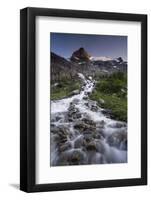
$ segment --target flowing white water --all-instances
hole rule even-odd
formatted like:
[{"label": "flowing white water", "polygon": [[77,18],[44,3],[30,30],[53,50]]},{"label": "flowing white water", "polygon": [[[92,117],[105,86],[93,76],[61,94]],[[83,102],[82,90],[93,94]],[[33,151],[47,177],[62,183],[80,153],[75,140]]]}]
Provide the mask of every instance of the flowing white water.
[{"label": "flowing white water", "polygon": [[83,74],[78,73],[79,77],[83,80],[84,85],[81,89],[80,93],[67,98],[61,100],[51,101],[51,166],[66,165],[92,164],[115,163],[122,163],[127,162],[127,124],[125,123],[113,120],[106,116],[102,112],[102,108],[98,107],[97,103],[89,99],[89,95],[93,90],[95,86],[95,81],[90,76],[87,80]]}]

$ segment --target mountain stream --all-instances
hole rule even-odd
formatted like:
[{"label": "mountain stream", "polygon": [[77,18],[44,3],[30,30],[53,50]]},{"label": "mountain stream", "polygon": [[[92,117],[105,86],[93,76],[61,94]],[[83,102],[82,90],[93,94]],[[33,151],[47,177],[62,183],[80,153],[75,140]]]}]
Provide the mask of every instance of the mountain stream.
[{"label": "mountain stream", "polygon": [[110,116],[106,110],[98,106],[96,101],[89,100],[89,95],[93,90],[95,86],[95,81],[91,77],[85,78],[84,75],[79,73],[79,77],[82,79],[83,83],[81,90],[78,94],[74,94],[70,97],[58,100],[51,101],[51,117],[50,156],[50,165],[53,166],[78,165],[89,164],[98,164],[121,163],[127,163],[127,123],[111,119]]}]

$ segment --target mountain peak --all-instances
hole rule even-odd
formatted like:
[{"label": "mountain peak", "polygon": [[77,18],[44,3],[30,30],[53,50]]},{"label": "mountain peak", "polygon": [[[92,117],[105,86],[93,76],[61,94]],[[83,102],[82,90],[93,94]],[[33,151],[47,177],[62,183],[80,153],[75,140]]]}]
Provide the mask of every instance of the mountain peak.
[{"label": "mountain peak", "polygon": [[123,58],[122,57],[118,57],[117,59],[119,62],[123,62]]},{"label": "mountain peak", "polygon": [[91,57],[83,47],[80,47],[78,50],[74,51],[71,57],[71,60],[75,62],[83,61],[87,61],[86,62],[90,60],[90,56]]},{"label": "mountain peak", "polygon": [[82,47],[80,47],[78,51],[83,52],[85,52],[85,49]]}]

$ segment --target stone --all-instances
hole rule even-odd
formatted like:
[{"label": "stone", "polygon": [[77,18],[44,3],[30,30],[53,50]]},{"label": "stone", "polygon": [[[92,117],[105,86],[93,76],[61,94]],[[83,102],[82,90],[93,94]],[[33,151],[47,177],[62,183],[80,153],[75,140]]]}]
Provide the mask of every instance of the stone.
[{"label": "stone", "polygon": [[71,162],[76,162],[80,161],[80,155],[77,153],[75,153],[72,155]]},{"label": "stone", "polygon": [[108,116],[112,115],[112,111],[109,109],[103,109],[102,108],[101,113]]},{"label": "stone", "polygon": [[108,125],[108,126],[112,128],[119,128],[126,127],[128,125],[124,122],[115,122]]},{"label": "stone", "polygon": [[99,135],[96,137],[105,138],[106,136],[104,132],[104,129],[102,128],[97,128],[96,131],[96,135]]},{"label": "stone", "polygon": [[58,142],[60,139],[59,135],[55,134],[55,136],[54,134],[52,138],[53,140],[53,141],[58,143]]},{"label": "stone", "polygon": [[76,119],[80,119],[82,117],[81,113],[80,113],[78,108],[77,108],[73,105],[71,105],[68,110],[69,110],[68,115],[68,120],[71,122],[75,121]]},{"label": "stone", "polygon": [[102,139],[102,135],[100,134],[96,134],[93,136],[97,139]]},{"label": "stone", "polygon": [[59,129],[57,126],[53,126],[51,125],[50,129],[51,133],[56,134],[58,133]]},{"label": "stone", "polygon": [[91,106],[91,111],[93,111],[97,112],[98,111],[98,107],[94,105]]},{"label": "stone", "polygon": [[78,104],[80,100],[76,98],[71,102],[74,104]]},{"label": "stone", "polygon": [[110,146],[114,146],[120,149],[122,148],[124,150],[128,149],[127,148],[127,134],[123,132],[117,132],[115,133],[114,133],[107,138],[107,141]]},{"label": "stone", "polygon": [[89,126],[83,122],[82,121],[78,121],[80,122],[77,122],[74,126],[75,129],[79,129],[77,130],[83,131],[89,128]]},{"label": "stone", "polygon": [[97,124],[97,128],[101,129],[104,128],[105,122],[106,121],[102,120]]},{"label": "stone", "polygon": [[76,95],[80,93],[80,91],[78,89],[73,91],[68,95],[71,96]]},{"label": "stone", "polygon": [[100,98],[99,101],[100,104],[104,104],[106,102],[104,100]]},{"label": "stone", "polygon": [[56,116],[55,121],[58,121],[62,118],[60,116]]},{"label": "stone", "polygon": [[75,118],[79,119],[80,118],[82,117],[81,113],[76,113]]},{"label": "stone", "polygon": [[84,135],[92,135],[94,133],[92,131],[88,130],[85,131],[81,133]]},{"label": "stone", "polygon": [[94,151],[89,151],[89,156],[88,163],[91,164],[95,164],[93,163],[98,164],[102,164],[103,162],[103,158],[102,154],[99,153]]},{"label": "stone", "polygon": [[93,140],[92,142],[89,142],[86,147],[87,150],[90,151],[96,151],[97,149],[96,144]]},{"label": "stone", "polygon": [[81,136],[77,138],[74,143],[74,148],[81,148],[81,147],[83,144],[83,136]]},{"label": "stone", "polygon": [[82,119],[82,120],[77,122],[74,126],[74,128],[79,130],[79,131],[83,132],[87,130],[94,131],[96,129],[96,125],[93,121],[84,119]]},{"label": "stone", "polygon": [[59,144],[62,143],[68,142],[67,141],[67,137],[69,134],[69,129],[67,127],[61,126],[57,127],[59,126],[54,126],[56,127],[51,127],[51,134],[57,135],[57,137],[56,138]]},{"label": "stone", "polygon": [[84,100],[88,100],[88,96],[84,96],[83,99]]},{"label": "stone", "polygon": [[103,141],[99,139],[100,140],[96,140],[96,148],[99,153],[104,154],[105,152],[106,147],[105,146]]},{"label": "stone", "polygon": [[91,125],[95,127],[96,127],[96,125],[94,121],[87,118],[83,118],[82,121],[83,122],[86,124]]},{"label": "stone", "polygon": [[89,104],[86,102],[84,105],[88,107],[89,107]]},{"label": "stone", "polygon": [[62,151],[60,152],[65,151],[71,148],[71,144],[68,142],[59,146],[59,151]]},{"label": "stone", "polygon": [[84,158],[85,160],[84,152],[76,150],[74,151],[73,152],[71,155],[70,159],[68,160],[70,164],[77,165],[77,164],[81,164],[85,163]]}]

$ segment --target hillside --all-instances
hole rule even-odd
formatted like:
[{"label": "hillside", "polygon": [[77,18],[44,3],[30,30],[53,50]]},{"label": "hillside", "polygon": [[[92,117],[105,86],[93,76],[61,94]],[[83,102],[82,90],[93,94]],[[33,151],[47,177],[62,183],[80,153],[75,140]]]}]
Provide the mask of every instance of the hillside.
[{"label": "hillside", "polygon": [[109,75],[116,72],[122,72],[126,73],[127,71],[127,62],[123,61],[124,60],[120,57],[115,59],[104,59],[104,57],[99,59],[93,59],[86,50],[82,47],[77,50],[73,52],[71,56],[68,60],[52,52],[51,53],[51,79],[53,83],[65,79],[74,79],[78,77],[76,73],[81,73],[85,75],[86,76],[90,76],[94,77],[99,76]]}]

